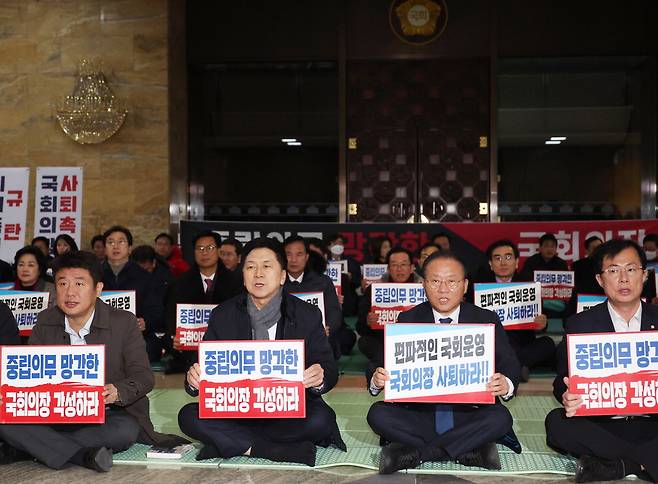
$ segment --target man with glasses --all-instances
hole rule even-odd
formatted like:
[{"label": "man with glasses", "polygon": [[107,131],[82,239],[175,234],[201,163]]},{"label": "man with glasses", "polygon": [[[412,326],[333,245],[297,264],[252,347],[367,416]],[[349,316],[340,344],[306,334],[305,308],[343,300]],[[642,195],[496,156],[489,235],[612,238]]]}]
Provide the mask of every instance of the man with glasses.
[{"label": "man with glasses", "polygon": [[[379,473],[386,474],[405,468],[413,468],[425,461],[455,460],[464,465],[500,469],[500,461],[495,442],[512,434],[512,415],[496,398],[496,403],[489,405],[410,403],[395,403],[377,402],[371,407],[367,417],[369,425],[381,438],[389,442],[381,451]],[[487,385],[487,391],[506,400],[512,397],[518,385],[520,370],[518,361],[510,346],[504,330],[496,314],[462,301],[468,285],[463,263],[449,252],[435,252],[428,257],[423,266],[424,286],[428,301],[400,314],[397,323],[470,324],[495,324],[495,366],[497,371]],[[382,367],[377,367],[369,378],[370,393],[376,395],[383,389],[389,377],[388,371]]]},{"label": "man with glasses", "polygon": [[153,279],[150,273],[130,259],[134,237],[126,227],[116,225],[107,230],[103,235],[106,256],[106,260],[102,262],[102,283],[105,291],[132,290],[136,292],[136,313],[138,326],[146,342],[147,351],[150,362],[157,362],[161,359],[162,343],[155,333],[164,333],[164,295]]},{"label": "man with glasses", "polygon": [[[583,404],[581,396],[568,392],[568,363],[565,337],[557,348],[557,375],[554,381],[554,395],[563,407],[551,411],[546,418],[547,444],[558,451],[578,457],[575,482],[586,482],[622,479],[632,473],[645,480],[658,481],[658,417],[645,415],[620,417],[574,417],[576,410]],[[596,278],[608,300],[568,319],[565,327],[568,334],[653,331],[658,327],[658,308],[641,301],[643,284],[647,277],[646,256],[638,244],[630,240],[613,239],[602,244],[593,255],[597,274]]]},{"label": "man with glasses", "polygon": [[[514,330],[506,331],[509,341],[517,356],[521,365],[521,382],[528,382],[530,369],[539,366],[554,366],[555,354],[555,343],[549,336],[540,334],[546,330],[547,322],[547,315],[541,314],[536,316],[534,321],[537,325],[537,330]],[[491,273],[481,278],[476,282],[483,283],[500,283],[521,282],[522,280],[518,274],[519,256],[519,251],[516,245],[510,240],[498,240],[490,245],[487,249],[487,257]],[[468,290],[466,299],[470,302],[474,302],[474,288]]]},{"label": "man with glasses", "polygon": [[[176,304],[219,304],[242,292],[242,274],[229,271],[220,260],[220,254],[219,249],[222,243],[220,235],[212,231],[205,231],[196,235],[193,240],[194,256],[194,262],[193,267],[181,275],[171,286],[167,299],[167,333],[173,339],[176,333]],[[173,350],[170,350],[165,362],[165,373],[185,372],[193,362],[197,362],[197,351],[181,351],[177,350],[178,342],[174,340],[173,345]]]}]

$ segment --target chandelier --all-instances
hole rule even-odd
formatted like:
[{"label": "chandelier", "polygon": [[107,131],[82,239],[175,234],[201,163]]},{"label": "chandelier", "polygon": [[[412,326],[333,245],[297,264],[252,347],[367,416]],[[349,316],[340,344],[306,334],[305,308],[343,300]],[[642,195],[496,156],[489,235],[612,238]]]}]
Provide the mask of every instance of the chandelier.
[{"label": "chandelier", "polygon": [[82,144],[91,144],[102,143],[116,133],[124,122],[127,112],[122,103],[116,99],[113,93],[107,84],[104,74],[94,62],[84,59],[79,64],[77,81],[73,92],[57,105],[57,118],[63,131],[76,142]]}]

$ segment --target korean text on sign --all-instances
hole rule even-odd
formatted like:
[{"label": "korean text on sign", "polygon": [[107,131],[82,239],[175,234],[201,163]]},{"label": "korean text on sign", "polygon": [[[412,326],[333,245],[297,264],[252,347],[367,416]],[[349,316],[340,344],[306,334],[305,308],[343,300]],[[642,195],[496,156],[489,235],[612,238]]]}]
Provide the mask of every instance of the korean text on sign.
[{"label": "korean text on sign", "polygon": [[212,304],[177,304],[176,309],[176,335],[180,340],[179,350],[197,350],[199,344],[206,332],[211,312],[218,305]]},{"label": "korean text on sign", "polygon": [[582,395],[583,405],[577,410],[576,415],[613,415],[658,413],[658,332],[650,331],[628,333],[567,334],[567,341],[569,368],[569,392]]},{"label": "korean text on sign", "polygon": [[199,418],[305,418],[305,394],[303,382],[304,362],[304,342],[300,340],[240,341],[227,341],[201,342],[199,346],[199,361],[201,372],[199,394]]},{"label": "korean text on sign", "polygon": [[571,298],[574,285],[574,271],[534,271],[534,281],[540,283],[542,288],[542,299],[547,300],[554,300],[567,301]]},{"label": "korean text on sign", "polygon": [[385,401],[464,403],[494,403],[494,398],[485,386],[495,371],[495,328],[493,324],[456,325],[414,324],[403,323],[385,326],[385,367],[391,375],[385,386]]},{"label": "korean text on sign", "polygon": [[370,327],[381,330],[387,324],[396,322],[399,314],[412,308],[421,303],[426,302],[426,296],[422,284],[416,283],[373,283],[371,290],[371,311],[378,315],[377,323]]},{"label": "korean text on sign", "polygon": [[105,345],[57,346],[29,346],[0,346],[0,389],[3,403],[0,407],[0,423],[103,423],[105,417],[103,396],[105,361]]},{"label": "korean text on sign", "polygon": [[107,304],[116,309],[124,310],[130,312],[134,315],[136,314],[136,292],[132,290],[127,290],[123,291],[103,291],[101,294],[100,299]]},{"label": "korean text on sign", "polygon": [[23,247],[25,241],[29,178],[29,168],[10,168],[1,167],[0,172],[0,260],[8,261],[13,260],[15,252]]},{"label": "korean text on sign", "polygon": [[29,336],[37,320],[37,314],[48,307],[49,299],[49,292],[43,292],[21,291],[7,290],[0,290],[0,301],[6,303],[16,319],[21,336]]},{"label": "korean text on sign", "polygon": [[342,265],[338,262],[329,262],[325,274],[331,279],[336,291],[336,292],[339,297],[342,293],[342,281],[341,277],[342,269]]},{"label": "korean text on sign", "polygon": [[474,301],[477,306],[495,312],[498,316],[505,329],[534,329],[538,326],[533,321],[541,312],[541,285],[537,283],[475,283]]},{"label": "korean text on sign", "polygon": [[314,306],[318,307],[321,313],[323,326],[327,327],[326,326],[325,307],[324,296],[323,292],[310,292],[306,293],[290,293],[305,302]]},{"label": "korean text on sign", "polygon": [[362,274],[363,279],[369,283],[381,281],[384,275],[388,270],[388,266],[385,264],[365,264],[361,266]]}]

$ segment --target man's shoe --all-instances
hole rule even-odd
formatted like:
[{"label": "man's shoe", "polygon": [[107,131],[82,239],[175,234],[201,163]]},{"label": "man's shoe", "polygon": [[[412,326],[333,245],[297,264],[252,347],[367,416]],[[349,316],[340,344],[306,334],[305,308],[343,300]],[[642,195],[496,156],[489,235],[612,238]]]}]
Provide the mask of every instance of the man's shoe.
[{"label": "man's shoe", "polygon": [[495,443],[487,443],[479,448],[469,452],[467,452],[457,457],[457,462],[465,466],[482,467],[491,470],[501,470],[500,458]]},{"label": "man's shoe", "polygon": [[390,474],[401,469],[416,468],[421,462],[421,453],[419,449],[411,446],[394,442],[382,448],[380,455],[379,474]]},{"label": "man's shoe", "polygon": [[15,462],[30,460],[32,459],[32,456],[16,448],[5,442],[0,441],[0,465],[4,465],[11,464]]},{"label": "man's shoe", "polygon": [[95,470],[98,472],[109,472],[113,464],[112,454],[112,450],[105,447],[98,448],[93,448],[84,453],[84,466],[90,469]]},{"label": "man's shoe", "polygon": [[609,460],[591,456],[581,456],[578,460],[575,477],[575,482],[581,482],[604,481],[622,479],[625,477],[624,463],[620,460]]},{"label": "man's shoe", "polygon": [[509,433],[508,433],[496,442],[507,447],[513,451],[517,454],[522,454],[522,447],[513,429],[511,429]]}]

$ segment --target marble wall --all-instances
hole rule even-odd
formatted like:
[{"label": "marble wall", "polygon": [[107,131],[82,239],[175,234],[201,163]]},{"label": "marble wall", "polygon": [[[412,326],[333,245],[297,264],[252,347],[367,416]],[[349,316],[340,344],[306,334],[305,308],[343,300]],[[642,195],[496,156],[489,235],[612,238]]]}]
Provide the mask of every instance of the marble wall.
[{"label": "marble wall", "polygon": [[[92,236],[117,223],[127,225],[133,232],[136,244],[150,243],[155,235],[169,227],[169,154],[167,52],[167,1],[161,0],[0,0],[0,166],[27,166],[31,168],[30,200],[28,208],[27,242],[33,234],[34,184],[37,166],[82,166],[84,170],[84,188],[82,246],[87,247]],[[100,59],[110,88],[116,96],[126,102],[129,113],[121,130],[103,144],[80,145],[68,138],[61,129],[55,115],[56,103],[70,93],[75,85],[77,66],[81,58]]]}]

